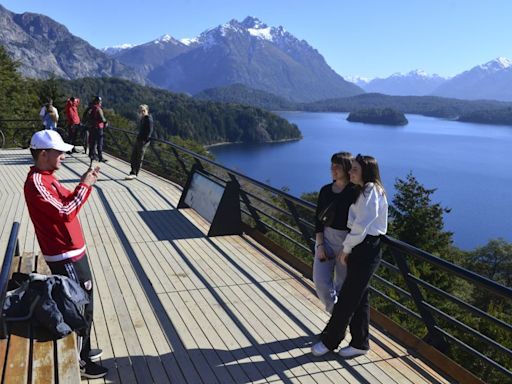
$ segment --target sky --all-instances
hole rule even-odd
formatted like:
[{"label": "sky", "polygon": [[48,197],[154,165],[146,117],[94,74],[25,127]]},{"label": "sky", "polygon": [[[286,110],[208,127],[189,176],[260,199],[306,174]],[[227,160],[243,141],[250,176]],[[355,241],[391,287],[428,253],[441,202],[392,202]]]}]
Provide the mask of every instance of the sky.
[{"label": "sky", "polygon": [[268,0],[103,0],[72,1],[0,0],[0,4],[14,13],[31,12],[42,13],[63,24],[74,34],[98,48],[129,43],[144,43],[168,34],[178,39],[195,37],[205,30],[225,23],[232,19],[242,20],[247,16],[254,16],[270,26],[282,26],[297,38],[305,40],[322,54],[330,66],[341,76],[386,77],[397,72],[405,73],[417,69],[443,76],[452,76],[498,57],[512,58],[512,0],[506,0]]}]

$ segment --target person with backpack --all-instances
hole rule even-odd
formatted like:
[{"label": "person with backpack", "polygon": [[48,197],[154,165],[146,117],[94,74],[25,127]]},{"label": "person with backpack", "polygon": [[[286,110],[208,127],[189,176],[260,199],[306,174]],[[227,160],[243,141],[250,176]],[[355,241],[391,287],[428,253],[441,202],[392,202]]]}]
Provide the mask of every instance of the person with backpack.
[{"label": "person with backpack", "polygon": [[108,125],[107,121],[104,115],[102,107],[102,99],[100,96],[96,96],[93,101],[93,104],[88,113],[87,121],[90,128],[89,131],[89,157],[93,160],[102,162],[106,162],[107,160],[103,158],[102,149],[103,151],[104,134],[104,130]]},{"label": "person with backpack", "polygon": [[42,106],[39,115],[43,123],[44,129],[57,130],[57,124],[59,117],[58,111],[53,105],[53,100],[49,97],[46,104]]},{"label": "person with backpack", "polygon": [[76,148],[76,142],[77,134],[80,129],[80,118],[78,112],[78,106],[80,102],[80,99],[73,97],[71,97],[67,100],[65,108],[66,120],[68,131],[70,141],[73,146],[72,152],[75,153],[77,152]]}]

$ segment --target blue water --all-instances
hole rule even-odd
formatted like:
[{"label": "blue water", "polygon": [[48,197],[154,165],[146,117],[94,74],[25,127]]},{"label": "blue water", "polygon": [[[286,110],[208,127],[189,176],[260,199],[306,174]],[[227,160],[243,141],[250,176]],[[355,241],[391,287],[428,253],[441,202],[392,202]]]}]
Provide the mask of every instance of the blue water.
[{"label": "blue water", "polygon": [[452,209],[444,218],[445,229],[454,232],[454,244],[464,249],[471,249],[486,244],[489,239],[500,237],[512,241],[512,132],[512,127],[463,123],[415,115],[406,115],[410,123],[404,127],[393,127],[346,122],[346,113],[278,112],[281,116],[296,124],[302,132],[303,139],[295,142],[264,144],[236,144],[219,146],[209,149],[220,163],[278,188],[287,187],[293,195],[299,196],[305,192],[316,191],[329,180],[330,157],[334,152],[345,151],[372,155],[378,159],[383,181],[390,197],[394,194],[393,184],[397,178],[404,178],[410,170],[426,188],[437,188],[432,200]]}]

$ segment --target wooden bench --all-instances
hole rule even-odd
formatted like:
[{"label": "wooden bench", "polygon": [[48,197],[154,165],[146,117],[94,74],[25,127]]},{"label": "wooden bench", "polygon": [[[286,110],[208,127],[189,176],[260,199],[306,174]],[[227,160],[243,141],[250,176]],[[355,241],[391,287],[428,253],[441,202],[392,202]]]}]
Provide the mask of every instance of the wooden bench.
[{"label": "wooden bench", "polygon": [[[79,368],[75,334],[73,333],[59,340],[48,340],[47,335],[35,335],[36,331],[28,322],[8,323],[6,339],[0,339],[0,373],[1,383],[79,383],[81,379]],[[35,271],[42,274],[50,274],[50,271],[42,256],[28,253],[19,256],[15,256],[10,267],[9,276],[14,272],[30,273]]]}]

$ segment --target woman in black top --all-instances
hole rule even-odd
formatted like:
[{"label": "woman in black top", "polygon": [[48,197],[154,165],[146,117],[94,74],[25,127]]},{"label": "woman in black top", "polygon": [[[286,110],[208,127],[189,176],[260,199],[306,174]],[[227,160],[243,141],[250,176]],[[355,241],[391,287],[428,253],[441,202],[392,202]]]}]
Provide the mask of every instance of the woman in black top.
[{"label": "woman in black top", "polygon": [[127,180],[132,180],[136,178],[140,170],[145,152],[150,143],[151,137],[153,130],[153,119],[149,112],[149,108],[145,103],[139,106],[138,112],[140,120],[139,121],[139,132],[133,147],[131,158],[131,170],[129,175],[124,178]]},{"label": "woman in black top", "polygon": [[316,235],[315,254],[313,266],[313,278],[317,294],[328,312],[332,313],[333,306],[337,300],[337,295],[346,276],[346,265],[337,261],[337,256],[342,252],[342,245],[348,232],[347,219],[349,207],[357,199],[357,189],[349,180],[349,171],[351,167],[352,155],[347,152],[334,153],[331,159],[331,174],[333,182],[322,187],[318,196],[315,229]]}]

